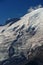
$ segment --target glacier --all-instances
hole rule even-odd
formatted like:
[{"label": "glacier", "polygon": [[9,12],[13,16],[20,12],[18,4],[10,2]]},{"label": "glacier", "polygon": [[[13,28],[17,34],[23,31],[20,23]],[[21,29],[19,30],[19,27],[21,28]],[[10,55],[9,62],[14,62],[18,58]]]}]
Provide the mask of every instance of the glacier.
[{"label": "glacier", "polygon": [[[42,48],[43,51],[43,8],[38,8],[40,9],[37,9],[31,12],[26,14],[22,17],[19,19],[15,18],[11,19],[8,20],[5,25],[0,26],[0,62],[4,61],[4,64],[1,65],[9,65],[9,64],[5,64],[8,62],[9,63],[9,62],[8,58],[9,59],[13,59],[14,58],[13,63],[14,62],[16,63],[14,64],[17,65],[21,65],[19,64],[23,65],[30,61],[39,56],[40,61],[41,60],[43,60],[43,54],[40,50]],[[22,59],[20,58],[24,59],[20,61],[19,58]],[[17,61],[18,62],[20,62],[18,64],[15,62]],[[24,60],[25,57],[26,60]],[[9,61],[11,61],[10,64],[12,61],[11,60]],[[41,55],[42,57],[40,58]],[[14,60],[17,60],[15,61]]]}]

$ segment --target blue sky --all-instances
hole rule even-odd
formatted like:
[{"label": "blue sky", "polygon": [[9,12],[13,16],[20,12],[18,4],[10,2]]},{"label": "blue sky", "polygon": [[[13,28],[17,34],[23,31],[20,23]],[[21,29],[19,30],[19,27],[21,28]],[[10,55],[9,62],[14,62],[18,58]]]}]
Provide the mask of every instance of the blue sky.
[{"label": "blue sky", "polygon": [[43,0],[0,0],[0,24],[4,24],[7,19],[10,18],[19,18],[25,14],[26,14],[28,9],[31,7],[35,7],[39,5],[42,5],[43,7]]}]

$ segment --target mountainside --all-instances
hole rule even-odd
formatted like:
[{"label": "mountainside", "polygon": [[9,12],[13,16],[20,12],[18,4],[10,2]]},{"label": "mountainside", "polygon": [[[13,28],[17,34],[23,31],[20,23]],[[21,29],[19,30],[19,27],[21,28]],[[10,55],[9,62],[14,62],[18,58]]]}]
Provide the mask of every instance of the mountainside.
[{"label": "mountainside", "polygon": [[0,64],[5,65],[11,65],[15,64],[16,65],[23,65],[33,60],[34,59],[38,58],[38,61],[39,65],[43,65],[43,8],[38,8],[40,9],[37,9],[29,13],[28,13],[19,19],[16,18],[8,20],[5,25],[1,26],[0,27]]}]

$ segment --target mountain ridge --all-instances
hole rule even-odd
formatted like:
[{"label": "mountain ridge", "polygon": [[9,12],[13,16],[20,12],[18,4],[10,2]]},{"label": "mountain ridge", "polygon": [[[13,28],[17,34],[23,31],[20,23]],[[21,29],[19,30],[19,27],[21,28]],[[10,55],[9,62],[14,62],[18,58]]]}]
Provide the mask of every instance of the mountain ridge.
[{"label": "mountain ridge", "polygon": [[[35,49],[43,45],[43,8],[38,8],[40,9],[37,9],[29,13],[28,13],[19,19],[17,18],[18,19],[14,19],[16,18],[8,20],[6,24],[4,26],[0,26],[0,61],[3,61],[10,58],[14,58],[13,57],[18,59],[19,58],[23,59],[21,58],[25,59],[24,58],[26,59],[26,64],[28,60],[28,62],[35,58],[36,55],[38,51],[39,50]],[[16,60],[17,62],[19,61],[17,60]]]}]

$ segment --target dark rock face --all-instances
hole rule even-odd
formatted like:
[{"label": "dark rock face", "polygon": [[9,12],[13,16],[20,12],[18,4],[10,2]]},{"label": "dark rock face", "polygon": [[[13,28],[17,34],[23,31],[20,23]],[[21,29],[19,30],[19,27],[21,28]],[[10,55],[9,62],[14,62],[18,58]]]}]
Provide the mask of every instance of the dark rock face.
[{"label": "dark rock face", "polygon": [[37,52],[35,57],[34,57],[32,61],[29,62],[25,65],[43,65],[43,46],[37,48],[36,47],[35,52]]},{"label": "dark rock face", "polygon": [[[13,53],[12,51],[12,55],[10,50],[9,49],[9,54],[10,52],[9,57],[8,59],[1,62],[0,61],[0,65],[15,65],[13,64],[18,65],[43,65],[43,46],[40,47],[38,47],[35,49],[35,53],[37,50],[36,56],[32,59],[29,61],[29,58],[28,61],[24,55],[21,55],[21,57],[12,57]],[[14,50],[13,47],[12,50]],[[11,47],[10,46],[10,48],[11,48]],[[27,63],[26,64],[26,62],[27,62]]]},{"label": "dark rock face", "polygon": [[[15,64],[15,65],[23,65],[23,63],[25,64],[25,62],[27,62],[27,59],[24,56],[21,56],[21,57],[10,57],[9,59],[5,60],[4,61],[0,62],[0,65],[14,65]],[[24,62],[24,61],[26,61]]]},{"label": "dark rock face", "polygon": [[9,23],[10,23],[9,27],[10,26],[14,23],[20,20],[20,18],[12,18],[8,20],[6,20],[5,24],[0,24],[0,26],[7,25]]},{"label": "dark rock face", "polygon": [[12,23],[9,25],[11,25],[21,19],[17,18],[13,18],[8,20],[7,20],[5,24],[5,25],[9,23]]}]

